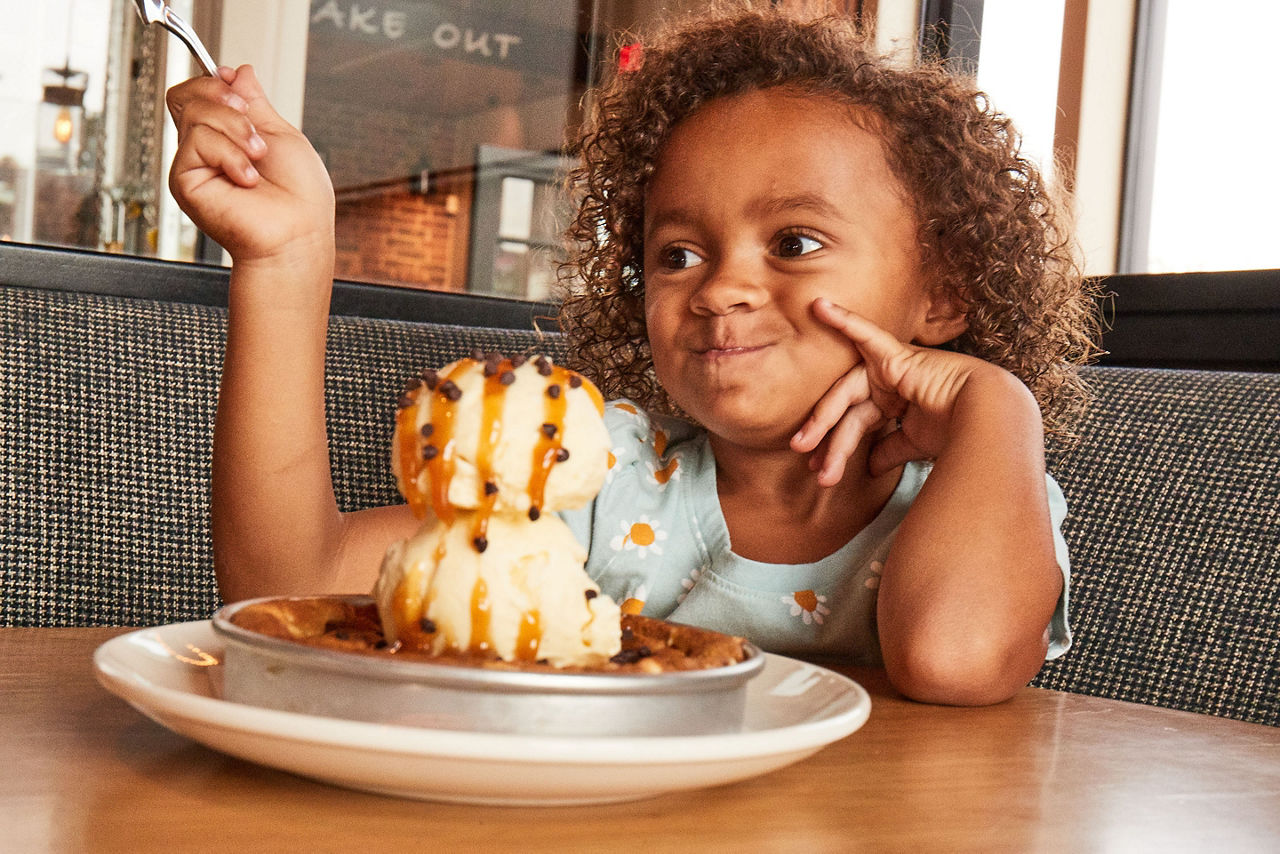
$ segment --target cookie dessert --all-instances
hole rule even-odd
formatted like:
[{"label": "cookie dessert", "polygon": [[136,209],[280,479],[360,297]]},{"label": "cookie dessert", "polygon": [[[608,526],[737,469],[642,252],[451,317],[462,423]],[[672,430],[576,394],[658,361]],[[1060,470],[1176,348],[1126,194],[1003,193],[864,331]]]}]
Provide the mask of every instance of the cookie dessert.
[{"label": "cookie dessert", "polygon": [[567,665],[558,667],[546,661],[503,661],[494,651],[452,650],[440,654],[386,640],[376,602],[338,597],[308,597],[258,601],[236,611],[231,620],[234,624],[260,634],[315,647],[380,657],[479,667],[494,670],[655,674],[722,667],[741,662],[748,654],[744,639],[694,627],[636,615],[621,616],[619,652],[608,659],[587,665]]},{"label": "cookie dessert", "polygon": [[625,615],[585,572],[586,552],[555,511],[582,506],[598,493],[609,467],[610,442],[603,420],[604,403],[593,383],[541,356],[530,360],[478,353],[414,378],[400,398],[391,461],[399,489],[422,524],[416,533],[388,548],[371,600],[363,597],[302,597],[261,600],[237,609],[230,620],[239,627],[274,638],[368,655],[510,670],[598,673],[665,673],[723,667],[748,658],[748,644],[741,638],[637,615]]}]

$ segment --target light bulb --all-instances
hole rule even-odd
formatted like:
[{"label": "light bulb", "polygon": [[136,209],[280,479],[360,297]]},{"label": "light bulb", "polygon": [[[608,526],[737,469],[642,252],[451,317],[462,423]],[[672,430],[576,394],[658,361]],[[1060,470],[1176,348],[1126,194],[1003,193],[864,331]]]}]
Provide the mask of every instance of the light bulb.
[{"label": "light bulb", "polygon": [[73,125],[72,116],[69,108],[64,106],[60,110],[54,122],[53,129],[54,138],[61,144],[65,145],[70,141],[73,133]]}]

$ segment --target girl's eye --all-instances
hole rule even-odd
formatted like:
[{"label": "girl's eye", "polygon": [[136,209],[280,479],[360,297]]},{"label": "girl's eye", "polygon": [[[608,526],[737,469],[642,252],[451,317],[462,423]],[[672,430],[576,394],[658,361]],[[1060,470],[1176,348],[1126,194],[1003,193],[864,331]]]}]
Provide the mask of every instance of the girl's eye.
[{"label": "girl's eye", "polygon": [[797,234],[788,234],[780,238],[777,246],[778,254],[783,257],[798,257],[812,252],[822,248],[822,243],[812,238]]},{"label": "girl's eye", "polygon": [[681,247],[671,247],[664,250],[662,255],[663,265],[668,269],[679,270],[694,267],[703,263],[704,259],[691,250]]}]

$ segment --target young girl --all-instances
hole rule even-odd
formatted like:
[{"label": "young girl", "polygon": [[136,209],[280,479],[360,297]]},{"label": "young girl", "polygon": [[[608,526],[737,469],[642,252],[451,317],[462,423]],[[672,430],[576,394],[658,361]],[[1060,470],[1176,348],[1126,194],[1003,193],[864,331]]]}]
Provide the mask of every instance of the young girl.
[{"label": "young girl", "polygon": [[[978,705],[1007,698],[1069,644],[1062,495],[1044,472],[1042,418],[1057,431],[1084,397],[1072,364],[1092,355],[1093,307],[1037,170],[1018,156],[1016,134],[969,83],[933,67],[902,69],[875,57],[848,21],[801,21],[764,10],[695,17],[644,43],[641,69],[619,75],[598,97],[576,177],[583,201],[570,234],[577,247],[561,318],[579,368],[617,400],[606,414],[617,461],[597,501],[564,517],[589,549],[588,571],[624,608],[749,636],[769,650],[883,664],[897,689],[922,701]],[[233,256],[227,350],[215,437],[213,523],[219,583],[225,597],[370,589],[387,546],[421,524],[403,505],[339,513],[330,481],[323,401],[324,347],[333,254],[333,196],[324,168],[303,136],[275,115],[249,67],[181,84],[168,94],[180,141],[169,185],[184,210]]]}]

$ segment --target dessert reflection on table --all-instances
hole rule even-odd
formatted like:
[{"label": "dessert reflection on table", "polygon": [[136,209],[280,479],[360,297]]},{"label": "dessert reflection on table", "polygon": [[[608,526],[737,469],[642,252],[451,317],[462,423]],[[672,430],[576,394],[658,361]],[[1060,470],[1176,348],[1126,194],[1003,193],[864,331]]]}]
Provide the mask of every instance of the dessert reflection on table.
[{"label": "dessert reflection on table", "polygon": [[[1266,850],[1280,840],[1280,729],[1028,687],[1004,705],[964,710],[915,704],[898,698],[877,670],[847,669],[872,694],[871,716],[859,730],[797,764],[742,782],[609,806],[523,808],[460,806],[366,794],[303,779],[209,750],[158,725],[96,685],[90,661],[97,646],[126,629],[7,629],[0,629],[0,740],[6,773],[0,779],[0,821],[6,829],[3,844],[17,851],[278,850],[283,840],[297,850],[358,850],[430,840],[433,847],[451,849],[482,843],[489,850],[559,851],[627,840],[660,850],[1153,850]],[[202,650],[173,646],[167,654],[207,664]]]}]

